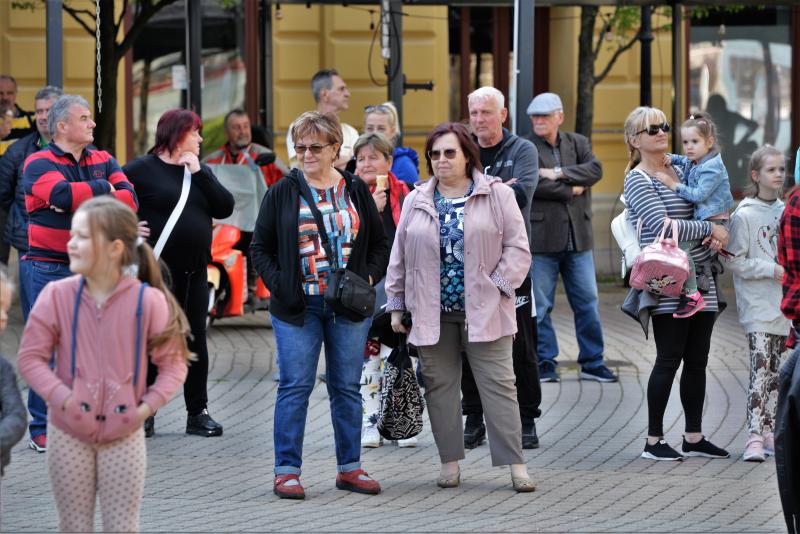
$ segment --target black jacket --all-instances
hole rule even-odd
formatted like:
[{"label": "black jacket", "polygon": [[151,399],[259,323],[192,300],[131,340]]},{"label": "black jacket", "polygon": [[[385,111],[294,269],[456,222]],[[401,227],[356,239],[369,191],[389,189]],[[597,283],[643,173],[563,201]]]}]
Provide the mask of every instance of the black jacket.
[{"label": "black jacket", "polygon": [[0,210],[8,211],[8,218],[4,234],[4,240],[19,251],[24,252],[28,251],[28,224],[24,190],[22,184],[22,174],[24,161],[30,154],[41,150],[39,132],[33,132],[13,143],[0,160]]},{"label": "black jacket", "polygon": [[[279,319],[298,326],[304,325],[305,304],[301,281],[302,277],[298,245],[299,239],[299,215],[300,181],[305,179],[301,171],[293,169],[290,174],[272,186],[262,202],[256,223],[251,248],[254,267],[270,291],[270,312]],[[342,170],[348,192],[360,219],[359,229],[346,268],[365,279],[371,276],[374,285],[385,276],[389,258],[389,250],[379,213],[366,184],[351,173]]]},{"label": "black jacket", "polygon": [[775,432],[775,456],[779,490],[788,531],[791,534],[800,533],[800,367],[798,363],[800,356],[800,349],[796,349],[780,370],[780,381]]},{"label": "black jacket", "polygon": [[27,413],[19,392],[13,366],[0,355],[0,476],[10,461],[11,448],[24,436],[27,425]]},{"label": "black jacket", "polygon": [[[602,178],[602,165],[592,152],[589,140],[580,134],[559,131],[557,139],[562,165],[563,178],[558,180],[540,179],[535,190],[531,211],[532,239],[531,252],[535,254],[564,252],[567,248],[568,230],[572,226],[574,237],[574,252],[582,252],[593,248],[591,192],[590,187]],[[538,150],[539,168],[554,168],[555,162],[551,145],[542,138],[532,133],[529,138]],[[576,196],[572,194],[572,186],[586,186],[585,193]]]}]

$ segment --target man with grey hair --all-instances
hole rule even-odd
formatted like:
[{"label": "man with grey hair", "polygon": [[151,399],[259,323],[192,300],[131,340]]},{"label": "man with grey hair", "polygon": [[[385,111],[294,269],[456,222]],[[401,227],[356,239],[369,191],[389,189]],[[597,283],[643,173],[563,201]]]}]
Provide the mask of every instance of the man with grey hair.
[{"label": "man with grey hair", "polygon": [[593,254],[591,187],[602,178],[602,165],[592,152],[589,140],[580,134],[559,131],[564,120],[563,105],[559,96],[553,93],[541,93],[532,100],[527,110],[534,129],[529,139],[536,145],[539,155],[540,180],[536,188],[531,216],[532,232],[532,276],[537,309],[539,372],[540,380],[544,382],[558,382],[557,366],[558,346],[551,318],[558,278],[561,274],[568,301],[573,311],[576,334],[579,348],[578,362],[581,367],[580,379],[602,382],[617,382],[617,377],[604,365],[604,345],[598,305],[598,295]]},{"label": "man with grey hair", "polygon": [[[473,135],[479,147],[481,164],[487,175],[499,177],[514,190],[517,202],[525,220],[529,241],[531,233],[529,217],[533,193],[537,186],[539,175],[537,149],[532,143],[513,134],[503,127],[507,115],[502,92],[489,86],[477,89],[468,96],[469,119]],[[530,278],[526,278],[516,292],[516,315],[518,330],[513,342],[512,355],[522,427],[522,446],[526,449],[537,448],[539,443],[534,419],[540,417],[541,387],[539,382],[536,349],[536,327]],[[474,448],[482,442],[486,432],[483,420],[483,410],[478,390],[467,359],[463,357],[462,392],[462,409],[467,418],[464,430],[465,448]]]},{"label": "man with grey hair", "polygon": [[[350,93],[345,82],[335,69],[323,69],[314,74],[311,81],[312,94],[317,105],[316,110],[320,113],[333,113],[338,117],[340,112],[345,111],[349,108],[349,101]],[[353,147],[359,135],[357,130],[349,124],[340,122],[343,135],[343,141],[340,150],[340,157],[335,163],[336,167],[343,168],[353,158]],[[294,146],[294,142],[291,137],[291,124],[286,136],[286,144],[291,167],[299,167]]]},{"label": "man with grey hair", "polygon": [[[72,215],[83,202],[95,196],[110,194],[136,211],[138,203],[133,187],[125,176],[116,160],[107,152],[92,148],[94,123],[87,101],[81,96],[64,94],[54,102],[48,113],[48,130],[51,140],[47,147],[28,156],[24,162],[22,179],[28,218],[28,251],[24,258],[30,262],[27,293],[30,306],[34,305],[39,294],[47,283],[70,276],[67,245],[70,235]],[[31,409],[32,404],[29,397],[29,408],[32,418],[29,428],[31,436],[30,447],[39,452],[46,451],[46,410]],[[36,395],[31,389],[30,395]]]},{"label": "man with grey hair", "polygon": [[23,259],[28,249],[27,211],[25,205],[25,197],[22,183],[23,163],[28,156],[46,147],[51,139],[48,128],[47,119],[49,110],[62,93],[60,87],[46,86],[35,95],[35,114],[37,131],[24,136],[11,146],[0,160],[0,211],[8,213],[8,219],[5,225],[5,233],[1,239],[8,245],[12,246],[17,250],[19,257],[20,303],[25,321],[31,306],[27,297],[27,269],[29,262]]}]

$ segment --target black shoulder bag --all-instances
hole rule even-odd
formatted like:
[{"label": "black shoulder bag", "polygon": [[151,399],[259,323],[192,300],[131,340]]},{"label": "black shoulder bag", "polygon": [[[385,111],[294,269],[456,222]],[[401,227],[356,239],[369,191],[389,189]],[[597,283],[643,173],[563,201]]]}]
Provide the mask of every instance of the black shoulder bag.
[{"label": "black shoulder bag", "polygon": [[377,425],[378,432],[386,439],[406,439],[416,436],[421,432],[423,424],[422,415],[424,408],[424,402],[409,353],[409,349],[405,334],[397,334],[398,343],[387,359],[384,366],[384,373],[381,390],[381,402]]},{"label": "black shoulder bag", "polygon": [[315,202],[306,180],[302,176],[299,181],[301,194],[306,201],[314,216],[322,244],[332,268],[324,295],[325,302],[332,307],[335,313],[340,314],[353,321],[361,321],[373,315],[376,295],[374,287],[366,280],[357,274],[344,268],[340,268],[337,256],[333,253],[321,214]]}]

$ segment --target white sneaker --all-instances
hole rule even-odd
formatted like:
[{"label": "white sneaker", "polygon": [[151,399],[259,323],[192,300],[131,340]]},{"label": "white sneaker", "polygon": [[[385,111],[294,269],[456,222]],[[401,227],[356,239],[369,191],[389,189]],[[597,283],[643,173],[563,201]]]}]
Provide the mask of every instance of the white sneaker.
[{"label": "white sneaker", "polygon": [[407,439],[397,440],[398,447],[405,448],[413,448],[417,446],[418,440],[416,436]]},{"label": "white sneaker", "polygon": [[382,445],[382,438],[375,425],[370,425],[362,427],[361,446],[367,448],[376,448]]}]

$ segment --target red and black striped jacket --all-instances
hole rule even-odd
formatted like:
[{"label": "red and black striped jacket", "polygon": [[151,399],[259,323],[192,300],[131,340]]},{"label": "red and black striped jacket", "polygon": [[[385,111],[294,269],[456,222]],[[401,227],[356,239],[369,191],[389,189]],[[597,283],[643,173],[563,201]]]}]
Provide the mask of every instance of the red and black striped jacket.
[{"label": "red and black striped jacket", "polygon": [[46,148],[27,157],[23,169],[23,184],[26,208],[29,215],[29,244],[28,259],[68,263],[67,247],[72,215],[83,202],[93,197],[110,193],[113,184],[113,196],[133,209],[138,211],[138,202],[132,185],[127,179],[117,161],[108,152],[86,147],[78,162],[71,153],[63,151],[52,141]]}]

